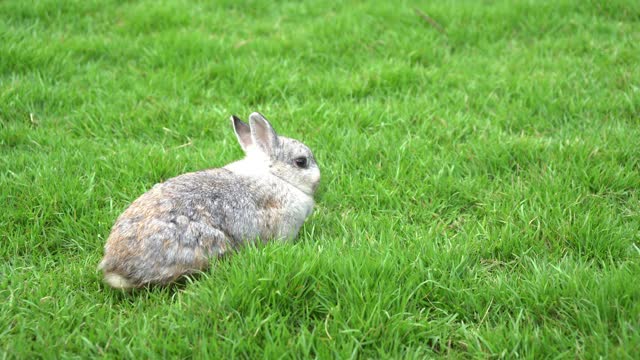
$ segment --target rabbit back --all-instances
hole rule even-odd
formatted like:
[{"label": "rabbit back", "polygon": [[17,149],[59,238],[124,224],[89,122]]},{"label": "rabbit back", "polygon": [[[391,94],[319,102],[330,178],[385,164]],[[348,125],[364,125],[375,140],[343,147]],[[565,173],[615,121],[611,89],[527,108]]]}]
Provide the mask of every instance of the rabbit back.
[{"label": "rabbit back", "polygon": [[211,258],[222,255],[231,249],[239,247],[244,241],[260,238],[267,240],[278,236],[284,201],[276,196],[262,196],[258,188],[265,187],[224,169],[215,169],[181,175],[155,186],[131,204],[116,222],[105,246],[105,256],[99,267],[104,271],[106,281],[115,288],[136,287],[149,283],[166,284],[185,274],[205,270],[208,266]]}]

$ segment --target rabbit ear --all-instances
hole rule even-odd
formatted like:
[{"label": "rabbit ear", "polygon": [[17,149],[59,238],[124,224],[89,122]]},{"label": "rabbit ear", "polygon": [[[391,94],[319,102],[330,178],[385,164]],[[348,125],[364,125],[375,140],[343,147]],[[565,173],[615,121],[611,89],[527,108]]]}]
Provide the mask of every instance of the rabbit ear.
[{"label": "rabbit ear", "polygon": [[259,113],[255,112],[250,115],[249,119],[251,130],[251,136],[254,144],[255,144],[263,151],[269,155],[271,155],[278,145],[278,137],[275,131],[269,122]]},{"label": "rabbit ear", "polygon": [[237,139],[241,146],[245,152],[249,147],[253,145],[251,134],[251,130],[248,124],[242,121],[241,119],[234,115],[232,115],[231,119]]}]

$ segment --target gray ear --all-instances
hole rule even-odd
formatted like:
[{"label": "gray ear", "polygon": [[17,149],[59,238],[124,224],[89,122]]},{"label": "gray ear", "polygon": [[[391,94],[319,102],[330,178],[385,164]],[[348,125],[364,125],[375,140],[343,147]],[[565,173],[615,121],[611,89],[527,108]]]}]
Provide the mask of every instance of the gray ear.
[{"label": "gray ear", "polygon": [[251,130],[251,136],[254,144],[256,145],[267,154],[271,155],[278,145],[278,137],[274,129],[264,116],[259,113],[255,112],[250,115],[249,119]]},{"label": "gray ear", "polygon": [[248,124],[242,121],[241,119],[234,115],[232,115],[231,119],[234,129],[237,138],[243,150],[246,151],[253,143],[251,135],[251,130]]}]

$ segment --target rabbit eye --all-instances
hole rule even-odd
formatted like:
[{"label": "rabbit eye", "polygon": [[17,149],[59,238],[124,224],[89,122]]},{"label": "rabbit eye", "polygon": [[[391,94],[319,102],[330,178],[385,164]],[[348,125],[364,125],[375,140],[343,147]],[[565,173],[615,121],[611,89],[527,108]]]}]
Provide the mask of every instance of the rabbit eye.
[{"label": "rabbit eye", "polygon": [[297,167],[302,168],[307,168],[308,166],[308,162],[307,158],[303,157],[299,157],[294,159],[294,163]]}]

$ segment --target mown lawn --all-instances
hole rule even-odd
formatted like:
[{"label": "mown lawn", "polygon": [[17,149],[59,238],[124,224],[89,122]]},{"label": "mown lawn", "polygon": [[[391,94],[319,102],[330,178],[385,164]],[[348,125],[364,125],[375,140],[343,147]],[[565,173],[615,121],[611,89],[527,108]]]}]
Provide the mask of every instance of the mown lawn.
[{"label": "mown lawn", "polygon": [[[3,0],[0,9],[0,358],[106,357],[113,358],[421,358],[426,357],[637,358],[640,353],[640,1],[346,1],[335,4],[319,1],[187,1]],[[280,133],[304,140],[314,151],[324,174],[314,215],[308,219],[296,243],[251,248],[215,263],[211,272],[179,288],[153,288],[128,294],[106,288],[95,270],[112,223],[130,202],[154,184],[184,172],[223,165],[242,156],[228,121],[231,113],[246,118],[251,111],[264,112]]]}]

